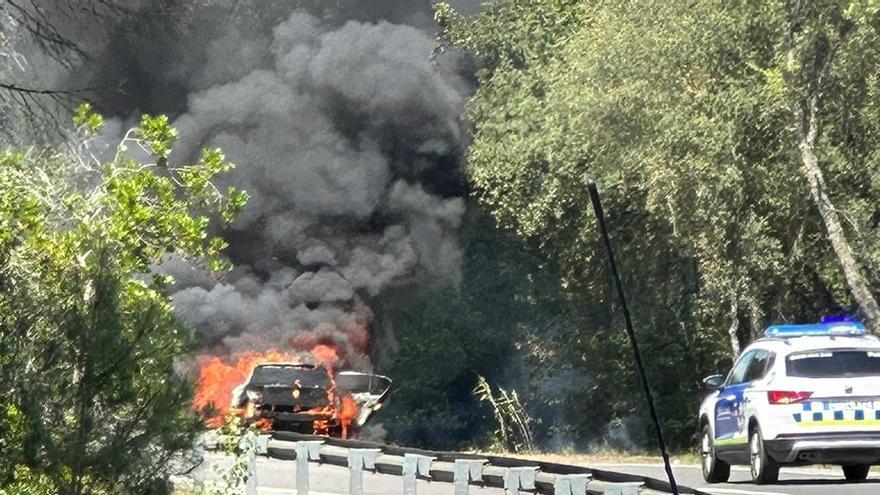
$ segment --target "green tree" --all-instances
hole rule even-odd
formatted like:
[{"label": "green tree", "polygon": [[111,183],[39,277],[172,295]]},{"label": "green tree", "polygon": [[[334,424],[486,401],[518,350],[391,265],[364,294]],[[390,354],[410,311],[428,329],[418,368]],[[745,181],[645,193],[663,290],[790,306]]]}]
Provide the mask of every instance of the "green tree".
[{"label": "green tree", "polygon": [[625,418],[640,408],[630,390],[618,395],[611,376],[631,376],[626,353],[621,351],[620,322],[584,184],[591,178],[599,182],[640,331],[674,437],[682,442],[694,428],[690,416],[698,394],[693,371],[720,367],[770,321],[813,320],[837,307],[856,309],[871,323],[876,324],[877,227],[880,186],[875,145],[878,120],[878,16],[875,2],[719,1],[682,2],[607,0],[584,2],[561,0],[512,0],[487,5],[478,17],[464,18],[442,4],[436,9],[445,40],[475,55],[482,64],[477,91],[467,110],[476,130],[467,169],[475,187],[500,224],[539,244],[562,268],[561,284],[578,300],[587,337],[560,334],[555,356],[593,373],[613,400],[596,404],[606,418]]},{"label": "green tree", "polygon": [[447,286],[418,290],[408,287],[383,300],[379,316],[382,327],[383,346],[392,348],[386,361],[379,360],[382,372],[394,378],[393,397],[380,419],[392,440],[401,444],[446,449],[456,449],[475,446],[488,447],[494,442],[493,432],[498,426],[491,405],[480,402],[473,392],[481,375],[494,385],[529,393],[521,364],[510,358],[519,354],[525,335],[548,334],[547,327],[564,309],[564,302],[555,283],[553,264],[508,233],[498,229],[484,208],[473,202],[467,207],[461,233],[463,252],[462,280],[458,287]]},{"label": "green tree", "polygon": [[[849,2],[784,2],[782,35],[785,54],[781,69],[790,106],[794,132],[803,173],[807,180],[812,198],[821,217],[829,240],[838,259],[851,294],[875,330],[880,329],[880,309],[853,251],[839,212],[832,197],[833,190],[826,181],[825,165],[820,158],[826,155],[834,158],[824,159],[834,165],[852,166],[871,173],[871,158],[865,155],[874,145],[861,134],[879,123],[864,118],[862,112],[873,110],[877,98],[863,94],[877,89],[876,72],[878,53],[873,44],[878,41],[878,3],[871,0],[856,0]],[[859,229],[858,216],[854,228]]]},{"label": "green tree", "polygon": [[[208,235],[209,214],[229,222],[248,199],[242,191],[218,191],[210,181],[232,167],[218,150],[205,150],[196,164],[178,166],[167,164],[167,154],[177,135],[164,117],[144,116],[139,127],[131,131],[108,161],[100,160],[84,140],[69,150],[15,153],[6,150],[0,159],[0,390],[6,407],[0,412],[0,441],[5,462],[0,467],[0,485],[15,491],[31,477],[39,487],[50,483],[54,492],[68,494],[99,493],[150,493],[166,491],[173,458],[189,447],[199,419],[190,411],[191,383],[175,371],[175,363],[187,355],[192,336],[174,315],[165,288],[170,280],[150,274],[150,266],[171,252],[223,269],[227,263],[220,256],[225,243]],[[75,117],[82,137],[98,130],[103,121],[82,106]],[[130,156],[154,157],[136,160]]]}]

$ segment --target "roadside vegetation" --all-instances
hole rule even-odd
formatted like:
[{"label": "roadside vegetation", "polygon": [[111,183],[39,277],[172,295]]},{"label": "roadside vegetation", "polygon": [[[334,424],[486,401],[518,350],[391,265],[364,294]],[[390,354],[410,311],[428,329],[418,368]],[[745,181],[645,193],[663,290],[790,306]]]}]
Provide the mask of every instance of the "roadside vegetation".
[{"label": "roadside vegetation", "polygon": [[442,3],[435,8],[444,41],[477,58],[479,86],[467,109],[475,137],[468,153],[467,172],[477,196],[503,228],[511,230],[558,266],[558,281],[571,316],[557,334],[528,333],[522,336],[539,370],[575,370],[584,387],[554,406],[567,410],[567,426],[553,425],[546,434],[570,433],[581,443],[602,425],[629,424],[628,432],[650,432],[624,340],[620,308],[615,300],[585,186],[591,178],[599,183],[660,407],[671,440],[681,449],[692,441],[702,375],[726,369],[732,357],[771,322],[815,321],[827,314],[848,313],[878,327],[880,156],[876,151],[880,131],[880,4],[872,0],[843,2],[751,1],[724,2],[512,0],[485,5],[480,15],[464,18]]},{"label": "roadside vegetation", "polygon": [[[395,381],[391,398],[367,433],[373,439],[424,448],[572,453],[645,452],[653,438],[586,188],[589,179],[598,183],[667,438],[685,460],[695,445],[702,376],[727,370],[733,357],[770,323],[816,321],[825,315],[848,314],[880,331],[880,30],[879,0],[820,1],[516,0],[487,1],[477,15],[463,16],[444,3],[433,5],[439,36],[434,61],[443,73],[420,69],[457,103],[471,89],[462,126],[443,120],[444,139],[421,136],[438,130],[433,112],[423,130],[395,98],[375,104],[359,85],[337,87],[333,69],[286,110],[313,98],[315,122],[297,122],[260,98],[257,110],[235,108],[239,124],[225,128],[227,98],[199,99],[210,88],[261,78],[296,56],[276,60],[272,52],[309,30],[325,34],[306,43],[338,42],[346,57],[326,59],[379,71],[383,65],[352,58],[341,25],[366,34],[382,19],[418,19],[400,31],[411,39],[429,23],[429,2],[280,0],[123,2],[51,0],[42,13],[0,5],[0,403],[0,494],[165,493],[201,426],[191,409],[193,387],[186,369],[194,350],[212,349],[241,328],[199,339],[175,312],[169,294],[172,281],[152,268],[170,255],[217,275],[230,267],[224,253],[248,254],[244,272],[255,290],[291,282],[299,271],[329,270],[348,256],[396,264],[374,292],[339,281],[344,290],[318,291],[336,311],[348,304],[370,317],[370,355],[361,360]],[[219,149],[186,150],[194,163],[177,163],[171,153],[178,136],[168,121],[185,114],[193,101],[215,119],[195,141],[212,143],[218,134],[250,151],[252,129],[264,125],[287,146],[287,129],[319,125],[303,135],[320,142],[328,130],[330,157],[367,154],[390,164],[373,202],[389,201],[391,178],[412,184],[413,213],[379,209],[335,216],[333,201],[304,202],[309,215],[370,241],[354,248],[346,242],[307,262],[285,244],[299,229],[297,204],[280,193],[253,200],[279,216],[248,219],[253,231],[226,229],[244,207],[247,193],[213,186],[230,182],[232,166]],[[449,280],[425,270],[412,246],[384,235],[391,225],[400,236],[411,227],[425,245],[453,253]],[[298,163],[309,177],[359,190],[358,176]],[[260,155],[253,159],[280,163],[277,169],[254,167],[266,182],[300,180],[283,158]],[[84,100],[112,116],[113,125],[137,123],[122,142],[108,142],[103,119]],[[48,59],[53,70],[71,72],[56,89],[40,69]],[[242,45],[241,64],[204,65]],[[372,247],[392,240],[403,254],[400,261]],[[266,246],[265,224],[277,229],[279,246]],[[397,141],[411,130],[424,147]],[[247,479],[238,468],[229,480],[236,488]],[[322,299],[301,305],[320,314]],[[366,98],[365,111],[345,98]]]},{"label": "roadside vegetation", "polygon": [[175,316],[164,288],[171,280],[151,274],[150,267],[172,252],[222,270],[226,265],[220,254],[226,243],[206,233],[210,221],[231,221],[248,197],[237,190],[219,191],[212,186],[211,179],[232,167],[217,149],[204,150],[199,163],[178,165],[167,160],[177,134],[164,117],[145,116],[120,144],[105,150],[87,141],[103,122],[84,105],[76,113],[77,131],[70,145],[0,155],[0,396],[5,397],[0,412],[0,492],[14,494],[153,493],[167,490],[167,480],[175,466],[187,464],[180,456],[190,449],[201,420],[191,411],[192,385],[175,368],[191,349],[193,335]]}]

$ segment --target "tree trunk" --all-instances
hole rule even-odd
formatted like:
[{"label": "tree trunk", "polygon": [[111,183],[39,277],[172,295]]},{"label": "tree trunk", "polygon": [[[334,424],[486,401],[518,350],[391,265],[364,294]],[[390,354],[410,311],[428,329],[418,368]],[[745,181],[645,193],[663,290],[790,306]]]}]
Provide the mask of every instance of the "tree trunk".
[{"label": "tree trunk", "polygon": [[750,335],[753,340],[761,337],[763,332],[765,329],[764,314],[757,300],[754,296],[750,296],[747,301],[749,314],[750,330]]},{"label": "tree trunk", "polygon": [[[875,331],[880,320],[880,309],[857,265],[837,212],[827,193],[824,175],[819,165],[816,149],[819,131],[819,112],[823,81],[834,55],[833,48],[826,49],[821,59],[806,63],[798,60],[796,34],[806,20],[803,16],[810,14],[803,12],[804,5],[800,1],[789,4],[789,16],[783,33],[787,54],[786,68],[783,73],[793,96],[791,102],[801,161],[801,168],[808,182],[812,198],[821,216],[829,240],[843,270],[846,281],[853,296],[866,317],[868,325]],[[792,70],[804,72],[795,74]]]},{"label": "tree trunk", "polygon": [[728,330],[729,339],[731,350],[732,359],[735,361],[741,350],[738,335],[739,320],[738,315],[738,297],[734,296],[731,300],[731,305],[730,309],[731,317],[731,324]]},{"label": "tree trunk", "polygon": [[880,315],[880,308],[859,269],[841,224],[838,213],[827,194],[824,177],[816,156],[815,147],[818,130],[818,98],[815,94],[810,97],[806,117],[806,126],[805,133],[803,123],[801,127],[799,148],[801,153],[802,169],[808,181],[813,200],[823,220],[829,240],[842,268],[851,293],[865,315],[871,328],[876,330]]}]

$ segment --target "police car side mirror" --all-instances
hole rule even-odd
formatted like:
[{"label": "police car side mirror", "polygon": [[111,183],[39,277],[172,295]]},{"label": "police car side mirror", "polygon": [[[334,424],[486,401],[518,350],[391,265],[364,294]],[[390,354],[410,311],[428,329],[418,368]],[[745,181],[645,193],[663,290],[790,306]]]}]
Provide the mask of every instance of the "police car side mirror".
[{"label": "police car side mirror", "polygon": [[715,374],[707,377],[703,380],[703,384],[709,389],[715,390],[720,389],[723,387],[725,380],[724,376],[719,374]]}]

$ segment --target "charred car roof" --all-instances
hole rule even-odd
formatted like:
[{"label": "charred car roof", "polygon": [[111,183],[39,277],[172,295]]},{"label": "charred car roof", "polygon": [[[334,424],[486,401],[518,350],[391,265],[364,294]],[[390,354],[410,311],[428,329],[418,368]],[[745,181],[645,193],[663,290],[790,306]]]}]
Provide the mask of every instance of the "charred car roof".
[{"label": "charred car roof", "polygon": [[272,385],[280,385],[291,386],[295,380],[300,381],[300,386],[307,387],[326,387],[330,385],[330,379],[325,369],[309,364],[271,363],[264,363],[255,367],[247,383],[247,387],[258,387]]}]

